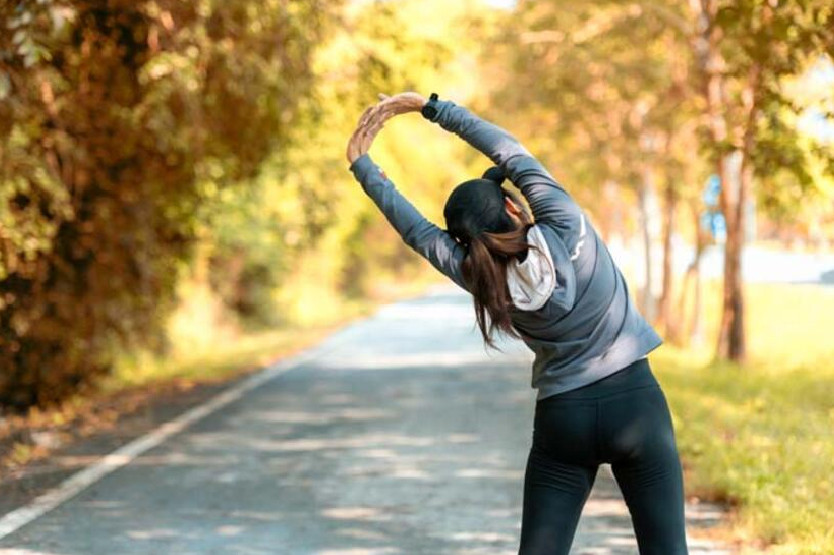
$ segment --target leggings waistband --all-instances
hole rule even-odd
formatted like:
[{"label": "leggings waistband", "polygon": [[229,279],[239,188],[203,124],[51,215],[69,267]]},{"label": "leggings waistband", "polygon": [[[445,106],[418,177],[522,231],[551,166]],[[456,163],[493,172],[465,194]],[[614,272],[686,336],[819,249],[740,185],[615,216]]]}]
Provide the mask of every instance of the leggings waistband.
[{"label": "leggings waistband", "polygon": [[576,389],[550,396],[538,401],[539,404],[568,399],[595,399],[634,389],[659,385],[651,370],[648,359],[641,358],[622,369],[601,379]]}]

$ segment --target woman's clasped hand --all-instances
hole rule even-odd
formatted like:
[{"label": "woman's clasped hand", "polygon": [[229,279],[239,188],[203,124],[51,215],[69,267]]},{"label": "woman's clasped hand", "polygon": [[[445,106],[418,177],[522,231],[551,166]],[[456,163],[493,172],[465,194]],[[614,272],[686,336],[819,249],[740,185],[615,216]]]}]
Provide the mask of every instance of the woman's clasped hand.
[{"label": "woman's clasped hand", "polygon": [[367,153],[376,136],[387,120],[397,115],[410,112],[419,112],[426,103],[426,99],[420,94],[413,92],[405,92],[392,96],[388,96],[384,94],[379,94],[380,102],[367,108],[360,117],[356,128],[349,141],[346,152],[348,161],[352,164],[358,158]]}]

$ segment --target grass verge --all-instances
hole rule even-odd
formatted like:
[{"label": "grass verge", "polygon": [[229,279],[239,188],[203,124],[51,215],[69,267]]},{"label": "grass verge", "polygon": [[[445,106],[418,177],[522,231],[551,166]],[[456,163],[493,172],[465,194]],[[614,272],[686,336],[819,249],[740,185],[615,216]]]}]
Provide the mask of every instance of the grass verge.
[{"label": "grass verge", "polygon": [[[745,366],[709,360],[712,345],[699,349],[679,349],[664,345],[652,356],[655,368],[669,400],[685,470],[687,494],[735,504],[732,520],[734,537],[750,547],[742,553],[814,554],[834,553],[834,529],[831,525],[834,496],[831,474],[834,446],[834,350],[830,332],[834,326],[834,288],[791,285],[749,285],[747,290],[751,359]],[[718,314],[717,285],[710,288],[707,311],[713,321]]]}]

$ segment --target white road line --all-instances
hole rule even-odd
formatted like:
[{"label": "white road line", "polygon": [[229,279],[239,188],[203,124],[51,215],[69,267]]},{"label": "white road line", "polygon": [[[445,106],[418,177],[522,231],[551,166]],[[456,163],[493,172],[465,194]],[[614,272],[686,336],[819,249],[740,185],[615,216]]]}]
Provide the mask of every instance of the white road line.
[{"label": "white road line", "polygon": [[[57,507],[112,472],[126,465],[145,452],[159,445],[174,435],[181,432],[199,420],[240,398],[247,392],[317,356],[338,348],[344,340],[349,340],[351,336],[345,335],[342,341],[329,341],[325,338],[322,343],[270,366],[142,436],[121,447],[74,474],[53,489],[39,496],[29,503],[10,512],[0,518],[0,540]],[[340,334],[346,329],[369,318],[367,315],[334,333]]]}]

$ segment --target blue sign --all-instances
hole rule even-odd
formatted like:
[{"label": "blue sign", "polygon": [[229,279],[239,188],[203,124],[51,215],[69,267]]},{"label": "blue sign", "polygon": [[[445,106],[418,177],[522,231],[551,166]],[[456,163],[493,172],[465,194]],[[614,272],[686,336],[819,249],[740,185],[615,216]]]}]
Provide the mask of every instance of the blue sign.
[{"label": "blue sign", "polygon": [[726,239],[726,222],[722,214],[718,208],[721,188],[721,180],[717,174],[711,174],[706,181],[702,195],[702,199],[706,207],[700,218],[700,226],[702,230],[710,233],[716,242],[724,242]]},{"label": "blue sign", "polygon": [[727,231],[725,218],[721,212],[714,212],[712,216],[711,228],[711,232],[716,241],[721,243],[725,242]]},{"label": "blue sign", "polygon": [[705,204],[710,207],[714,207],[718,205],[721,187],[720,177],[716,174],[711,174],[707,180],[704,191],[702,195],[702,198]]}]

